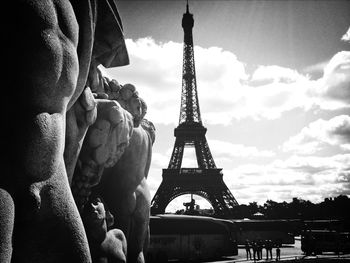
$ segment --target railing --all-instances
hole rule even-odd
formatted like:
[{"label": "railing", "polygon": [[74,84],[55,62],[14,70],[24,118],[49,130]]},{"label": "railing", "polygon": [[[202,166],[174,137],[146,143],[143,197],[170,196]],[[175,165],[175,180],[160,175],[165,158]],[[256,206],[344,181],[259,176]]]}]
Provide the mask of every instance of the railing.
[{"label": "railing", "polygon": [[163,175],[170,176],[193,175],[200,176],[222,176],[222,169],[211,169],[191,168],[182,168],[180,169],[163,169]]},{"label": "railing", "polygon": [[195,168],[181,168],[180,170],[180,174],[201,174],[203,173],[203,169]]}]

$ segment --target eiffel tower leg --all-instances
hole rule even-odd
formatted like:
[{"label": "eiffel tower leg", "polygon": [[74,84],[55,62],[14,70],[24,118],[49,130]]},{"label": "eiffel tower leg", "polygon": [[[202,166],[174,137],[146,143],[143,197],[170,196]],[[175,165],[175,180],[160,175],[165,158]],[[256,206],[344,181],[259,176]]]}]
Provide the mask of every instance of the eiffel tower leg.
[{"label": "eiffel tower leg", "polygon": [[167,206],[170,202],[171,200],[172,192],[170,188],[165,185],[167,184],[163,181],[155,194],[151,203],[151,213],[152,215],[161,214],[165,213],[165,210]]},{"label": "eiffel tower leg", "polygon": [[203,136],[200,140],[196,140],[194,144],[197,158],[198,166],[199,168],[206,169],[215,169],[216,167],[214,160],[212,156],[207,142],[205,137]]},{"label": "eiffel tower leg", "polygon": [[172,156],[169,163],[168,168],[171,169],[180,169],[181,167],[183,156],[185,144],[186,143],[182,140],[176,139],[173,151]]}]

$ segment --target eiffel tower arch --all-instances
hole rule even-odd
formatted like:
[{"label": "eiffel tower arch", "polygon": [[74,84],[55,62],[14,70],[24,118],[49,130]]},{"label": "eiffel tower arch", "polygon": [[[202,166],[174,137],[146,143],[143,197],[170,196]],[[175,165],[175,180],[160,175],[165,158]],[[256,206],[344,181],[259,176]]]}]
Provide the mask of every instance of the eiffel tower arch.
[{"label": "eiffel tower arch", "polygon": [[[197,91],[192,30],[194,23],[193,14],[189,13],[188,2],[186,8],[186,12],[183,16],[182,25],[184,32],[183,62],[182,81],[182,88],[180,114],[178,127],[173,131],[176,138],[171,158],[167,169],[163,169],[162,177],[163,179],[151,203],[151,214],[158,214],[164,213],[167,206],[172,200],[179,196],[186,194],[195,194],[200,196],[207,200],[212,206],[214,210],[214,216],[226,218],[233,216],[233,208],[238,205],[236,200],[224,182],[223,177],[222,169],[217,168],[207,142],[205,135],[207,130],[202,124]],[[188,147],[192,147],[195,151],[198,167],[194,168],[186,168],[182,167],[182,163],[184,151]]]}]

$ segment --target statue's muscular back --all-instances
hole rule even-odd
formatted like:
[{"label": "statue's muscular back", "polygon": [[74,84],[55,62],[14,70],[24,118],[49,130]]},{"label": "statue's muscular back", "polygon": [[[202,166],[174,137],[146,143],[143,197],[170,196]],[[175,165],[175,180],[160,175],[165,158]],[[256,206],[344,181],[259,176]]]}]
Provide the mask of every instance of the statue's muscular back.
[{"label": "statue's muscular back", "polygon": [[[65,137],[65,120],[67,111],[82,92],[90,62],[93,38],[92,34],[85,39],[79,36],[80,25],[75,10],[70,1],[37,0],[17,1],[13,0],[5,10],[12,13],[11,20],[6,30],[5,62],[9,68],[4,75],[6,85],[2,90],[4,95],[1,110],[5,117],[6,127],[1,129],[2,150],[7,154],[1,161],[2,171],[0,175],[0,241],[0,262],[8,262],[12,257],[12,262],[90,262],[90,257],[85,232],[69,188],[63,156]],[[79,16],[82,17],[82,12],[90,9],[90,1],[79,1]],[[83,47],[79,48],[80,41],[86,40]],[[84,22],[89,23],[88,17]]]}]

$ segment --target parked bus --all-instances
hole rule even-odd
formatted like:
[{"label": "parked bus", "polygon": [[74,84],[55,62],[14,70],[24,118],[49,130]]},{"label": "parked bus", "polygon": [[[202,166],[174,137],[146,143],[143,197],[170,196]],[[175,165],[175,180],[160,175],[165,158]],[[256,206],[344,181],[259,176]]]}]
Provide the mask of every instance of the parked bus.
[{"label": "parked bus", "polygon": [[201,216],[177,215],[159,215],[150,217],[150,238],[149,247],[147,253],[147,262],[166,262],[171,259],[186,260],[208,260],[220,258],[226,256],[233,256],[238,254],[238,249],[235,237],[235,229],[234,224],[230,221]]},{"label": "parked bus", "polygon": [[342,253],[350,253],[350,232],[339,232],[331,230],[307,230],[302,233],[301,238],[301,250],[307,255],[316,254],[314,255],[321,254],[324,252],[333,252],[337,254]]},{"label": "parked bus", "polygon": [[237,235],[237,239],[238,245],[244,245],[247,239],[251,242],[260,240],[263,241],[267,240],[271,240],[274,245],[291,244],[295,244],[294,235],[294,225],[287,220],[233,220],[233,221],[238,229]]},{"label": "parked bus", "polygon": [[302,230],[330,230],[340,232],[350,232],[350,221],[348,220],[330,219],[332,220],[304,220],[302,223]]}]

